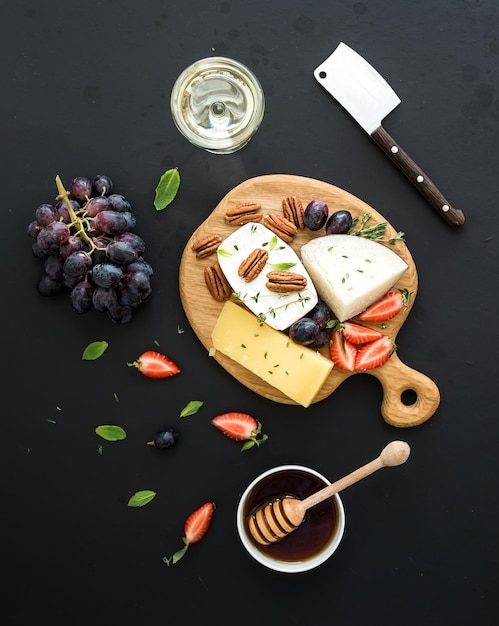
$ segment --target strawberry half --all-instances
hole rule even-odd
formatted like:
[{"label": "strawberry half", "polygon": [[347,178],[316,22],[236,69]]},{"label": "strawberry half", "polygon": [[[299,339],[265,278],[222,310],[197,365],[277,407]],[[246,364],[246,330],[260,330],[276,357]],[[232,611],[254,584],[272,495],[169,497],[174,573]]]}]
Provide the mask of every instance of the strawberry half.
[{"label": "strawberry half", "polygon": [[359,345],[374,341],[382,337],[383,333],[374,329],[369,328],[363,325],[347,321],[342,324],[343,329],[342,330],[344,338],[356,345]]},{"label": "strawberry half", "polygon": [[246,441],[241,450],[246,450],[256,445],[258,446],[269,438],[264,433],[259,439],[258,437],[261,433],[262,424],[248,414],[237,412],[229,412],[218,416],[212,419],[211,423],[228,437],[238,441]]},{"label": "strawberry half", "polygon": [[356,346],[346,338],[341,330],[336,330],[331,334],[330,347],[330,357],[337,368],[348,371],[354,371],[355,367],[355,361],[358,350]]},{"label": "strawberry half", "polygon": [[184,524],[184,538],[183,536],[184,547],[176,552],[170,557],[163,557],[163,562],[168,565],[177,563],[185,554],[190,545],[201,540],[207,532],[211,523],[215,505],[211,502],[207,502],[190,514]]},{"label": "strawberry half", "polygon": [[202,539],[208,530],[211,523],[212,515],[213,517],[214,506],[212,502],[207,502],[191,514],[187,519],[184,525],[184,533],[187,544],[192,544],[197,542]]},{"label": "strawberry half", "polygon": [[170,377],[180,372],[180,368],[166,356],[156,351],[146,351],[135,361],[132,363],[128,363],[129,366],[138,368],[139,371],[145,376],[156,379]]},{"label": "strawberry half", "polygon": [[389,292],[375,303],[370,306],[363,312],[357,316],[358,319],[367,322],[384,322],[390,320],[402,311],[408,304],[412,294],[406,289],[401,289]]},{"label": "strawberry half", "polygon": [[394,344],[388,336],[384,335],[382,337],[372,342],[363,345],[357,352],[354,368],[359,371],[365,371],[379,367],[387,361],[396,348]]}]

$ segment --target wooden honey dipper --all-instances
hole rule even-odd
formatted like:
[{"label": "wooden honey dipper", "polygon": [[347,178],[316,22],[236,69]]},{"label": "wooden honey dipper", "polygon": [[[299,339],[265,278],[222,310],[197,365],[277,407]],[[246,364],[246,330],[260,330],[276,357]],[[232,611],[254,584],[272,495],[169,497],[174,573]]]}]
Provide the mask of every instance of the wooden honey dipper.
[{"label": "wooden honey dipper", "polygon": [[290,495],[275,499],[260,508],[248,518],[248,528],[253,538],[262,545],[266,545],[280,541],[300,526],[307,510],[384,467],[397,466],[403,464],[409,456],[411,447],[404,441],[392,441],[383,449],[378,457],[344,477],[320,490],[302,501]]}]

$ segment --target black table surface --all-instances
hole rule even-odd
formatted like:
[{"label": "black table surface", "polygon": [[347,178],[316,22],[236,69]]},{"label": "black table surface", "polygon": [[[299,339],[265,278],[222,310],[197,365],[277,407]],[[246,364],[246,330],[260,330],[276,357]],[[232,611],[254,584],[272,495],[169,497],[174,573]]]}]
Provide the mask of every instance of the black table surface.
[{"label": "black table surface", "polygon": [[[1,4],[2,229],[2,596],[0,620],[5,626],[57,622],[67,624],[223,623],[257,624],[496,624],[499,617],[497,413],[497,276],[499,260],[496,232],[499,122],[499,11],[496,0],[395,2],[384,0],[363,2],[147,0],[60,1],[4,0]],[[404,233],[418,271],[420,292],[396,342],[403,361],[436,381],[442,402],[430,421],[402,430],[388,425],[381,416],[382,387],[372,376],[352,376],[329,397],[307,409],[273,402],[247,389],[212,360],[190,327],[179,296],[179,263],[186,242],[226,193],[249,177],[279,173],[302,175],[329,182],[361,198]],[[73,313],[67,294],[50,299],[36,293],[41,263],[32,255],[27,229],[38,204],[54,201],[56,174],[64,180],[106,172],[132,204],[153,270],[153,296],[126,325],[115,324],[103,313]],[[321,568],[299,575],[284,575],[263,568],[246,554],[236,533],[235,512],[240,493],[259,472],[282,463],[308,464],[334,480],[375,457],[391,439],[404,439],[412,447],[409,462],[395,470],[384,470],[342,493],[348,523],[338,552]],[[175,130],[168,101],[175,78],[190,62],[211,55],[231,56],[248,65],[260,78],[266,97],[266,117],[251,143],[235,154],[220,157],[192,146]],[[343,41],[367,58],[395,89],[402,102],[385,120],[386,128],[467,218],[462,228],[449,227],[361,129],[313,78],[313,70]],[[261,420],[269,441],[245,452],[209,424],[213,416],[233,410],[249,413]],[[176,565],[167,567],[161,558],[181,548],[185,516],[209,499],[217,504],[210,530]],[[182,373],[164,381],[151,381],[126,365],[147,349],[159,349],[179,364]],[[154,190],[162,172],[178,166],[182,183],[176,200],[161,213],[153,209]],[[173,449],[161,452],[144,444],[166,424],[178,428],[181,437]],[[128,432],[124,442],[108,443],[94,433],[99,424],[119,424]],[[96,339],[110,342],[103,358],[89,364],[80,357],[85,346]],[[158,493],[151,503],[137,510],[126,506],[130,495],[145,488]],[[180,411],[191,399],[205,402],[197,414],[181,419]]]}]

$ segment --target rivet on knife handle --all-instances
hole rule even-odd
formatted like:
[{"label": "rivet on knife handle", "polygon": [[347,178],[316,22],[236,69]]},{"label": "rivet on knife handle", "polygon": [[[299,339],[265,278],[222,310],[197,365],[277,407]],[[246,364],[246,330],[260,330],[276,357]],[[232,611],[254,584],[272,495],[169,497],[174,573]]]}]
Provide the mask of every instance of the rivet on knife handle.
[{"label": "rivet on knife handle", "polygon": [[324,62],[314,70],[314,75],[317,80],[349,113],[419,190],[422,194],[446,221],[453,226],[461,226],[465,221],[463,212],[452,207],[433,183],[424,173],[394,141],[382,126],[382,120],[400,103],[400,99],[380,74],[362,57],[348,46],[342,42]]},{"label": "rivet on knife handle", "polygon": [[370,136],[375,142],[405,175],[410,180],[433,207],[450,225],[455,226],[463,225],[465,221],[464,215],[462,211],[452,207],[432,181],[395,141],[383,127],[379,126]]}]

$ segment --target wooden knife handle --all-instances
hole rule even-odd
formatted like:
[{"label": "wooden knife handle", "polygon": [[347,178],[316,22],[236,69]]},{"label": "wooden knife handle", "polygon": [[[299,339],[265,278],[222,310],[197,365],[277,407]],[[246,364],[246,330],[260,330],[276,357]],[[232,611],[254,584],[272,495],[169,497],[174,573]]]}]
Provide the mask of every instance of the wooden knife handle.
[{"label": "wooden knife handle", "polygon": [[465,219],[462,211],[454,208],[450,204],[431,180],[395,141],[383,127],[384,126],[380,126],[370,135],[375,142],[415,186],[447,223],[453,226],[460,226],[464,224]]}]

